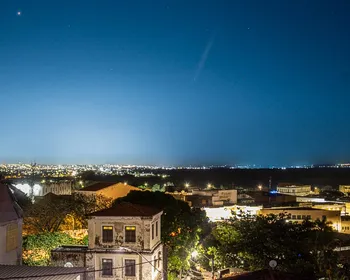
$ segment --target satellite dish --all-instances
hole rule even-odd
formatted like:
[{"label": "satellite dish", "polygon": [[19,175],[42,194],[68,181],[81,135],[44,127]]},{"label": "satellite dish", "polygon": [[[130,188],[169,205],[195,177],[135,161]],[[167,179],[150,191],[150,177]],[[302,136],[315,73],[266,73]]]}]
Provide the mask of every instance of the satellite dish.
[{"label": "satellite dish", "polygon": [[273,269],[277,266],[277,262],[275,260],[271,260],[269,263],[269,266]]},{"label": "satellite dish", "polygon": [[73,267],[73,264],[70,262],[66,262],[68,263],[65,263],[64,267]]}]

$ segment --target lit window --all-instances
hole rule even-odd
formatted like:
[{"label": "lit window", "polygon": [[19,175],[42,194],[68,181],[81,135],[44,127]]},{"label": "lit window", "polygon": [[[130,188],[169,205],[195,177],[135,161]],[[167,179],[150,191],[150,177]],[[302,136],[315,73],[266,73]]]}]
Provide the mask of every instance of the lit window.
[{"label": "lit window", "polygon": [[112,276],[113,274],[113,263],[112,259],[102,259],[102,275],[105,276]]},{"label": "lit window", "polygon": [[152,241],[154,238],[154,224],[152,224]]},{"label": "lit window", "polygon": [[156,221],[156,235],[158,238],[158,221]]},{"label": "lit window", "polygon": [[18,246],[18,225],[14,223],[11,224],[7,226],[6,241],[6,251],[8,252],[13,250],[17,248]]},{"label": "lit window", "polygon": [[102,242],[107,243],[113,242],[113,227],[111,226],[103,226],[102,229],[103,234],[102,235]]},{"label": "lit window", "polygon": [[136,242],[136,227],[134,226],[126,226],[125,229],[125,242]]},{"label": "lit window", "polygon": [[136,276],[136,265],[135,260],[126,259],[125,262],[125,276]]}]

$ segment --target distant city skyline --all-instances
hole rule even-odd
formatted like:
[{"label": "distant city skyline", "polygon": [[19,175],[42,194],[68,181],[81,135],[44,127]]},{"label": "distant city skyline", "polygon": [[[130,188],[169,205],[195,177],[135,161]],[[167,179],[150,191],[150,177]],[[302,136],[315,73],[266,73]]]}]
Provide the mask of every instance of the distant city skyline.
[{"label": "distant city skyline", "polygon": [[283,166],[325,163],[350,162],[350,136],[348,106],[350,102],[350,1],[301,0],[289,1],[272,0],[224,1],[196,0],[153,1],[151,6],[148,1],[69,1],[19,0],[15,1],[0,1],[0,75],[1,113],[0,162],[83,163],[109,163],[169,165],[239,165]]}]

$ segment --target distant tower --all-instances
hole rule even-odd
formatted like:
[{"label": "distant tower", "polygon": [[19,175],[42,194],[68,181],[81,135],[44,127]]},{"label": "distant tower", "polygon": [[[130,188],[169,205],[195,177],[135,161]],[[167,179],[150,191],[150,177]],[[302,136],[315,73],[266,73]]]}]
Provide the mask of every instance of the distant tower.
[{"label": "distant tower", "polygon": [[271,190],[272,184],[272,178],[270,175],[269,180],[269,190]]},{"label": "distant tower", "polygon": [[35,168],[37,164],[35,163],[37,162],[32,162],[31,165],[31,175],[30,182],[29,184],[31,188],[30,187],[30,192],[29,197],[33,202],[34,200],[34,193],[35,177]]}]

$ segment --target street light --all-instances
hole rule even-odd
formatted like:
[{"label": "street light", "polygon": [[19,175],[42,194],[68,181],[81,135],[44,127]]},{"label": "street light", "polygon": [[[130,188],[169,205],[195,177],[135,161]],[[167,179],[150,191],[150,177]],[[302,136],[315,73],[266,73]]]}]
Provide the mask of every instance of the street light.
[{"label": "street light", "polygon": [[[203,256],[208,260],[211,262],[211,266],[212,278],[213,279],[215,278],[214,271],[214,256],[211,258],[207,257],[204,253],[202,256]],[[194,259],[197,258],[199,254],[197,250],[195,250],[191,253],[191,257]]]},{"label": "street light", "polygon": [[261,192],[262,188],[262,185],[258,185],[258,188]]},{"label": "street light", "polygon": [[186,189],[187,188],[191,185],[187,182],[185,184]]}]

